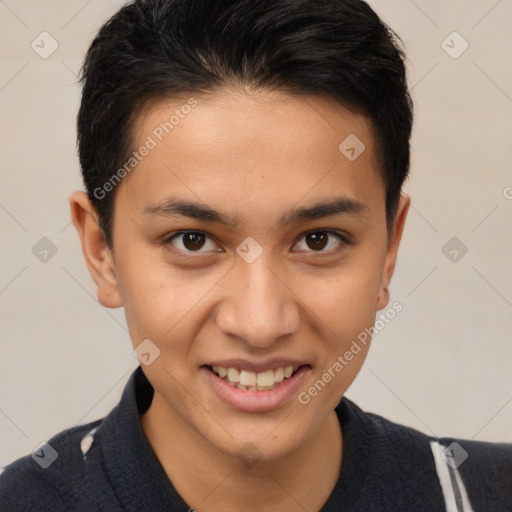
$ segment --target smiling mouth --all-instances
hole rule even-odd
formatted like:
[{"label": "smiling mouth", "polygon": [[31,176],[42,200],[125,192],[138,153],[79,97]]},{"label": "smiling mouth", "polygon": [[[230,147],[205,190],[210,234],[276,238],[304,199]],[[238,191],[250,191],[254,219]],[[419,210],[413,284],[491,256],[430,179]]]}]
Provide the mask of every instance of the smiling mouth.
[{"label": "smiling mouth", "polygon": [[274,389],[282,383],[293,376],[302,366],[285,366],[267,370],[262,372],[257,372],[242,370],[232,367],[227,368],[218,366],[205,365],[204,367],[222,379],[231,386],[246,391],[269,391]]}]

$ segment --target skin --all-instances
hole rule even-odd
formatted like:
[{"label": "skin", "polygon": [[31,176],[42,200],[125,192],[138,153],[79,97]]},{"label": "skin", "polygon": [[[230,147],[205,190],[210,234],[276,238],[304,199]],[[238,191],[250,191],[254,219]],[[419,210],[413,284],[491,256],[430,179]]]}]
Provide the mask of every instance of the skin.
[{"label": "skin", "polygon": [[[236,410],[217,397],[199,367],[211,360],[242,358],[255,361],[272,357],[295,357],[311,365],[299,391],[307,390],[348,349],[357,335],[375,323],[376,312],[389,305],[388,287],[393,271],[410,200],[402,194],[393,229],[386,229],[385,187],[376,163],[375,143],[368,120],[325,98],[297,97],[280,92],[224,90],[197,97],[198,105],[126,176],[116,189],[112,249],[107,246],[93,207],[83,192],[75,192],[70,199],[72,215],[101,304],[111,308],[124,306],[133,347],[149,338],[160,350],[160,356],[143,369],[156,392],[148,412],[141,417],[143,429],[170,480],[187,503],[200,511],[319,510],[332,491],[342,466],[343,435],[334,409],[358,373],[367,354],[369,343],[305,406],[295,397],[273,411],[253,413]],[[237,218],[240,224],[230,227],[200,219],[143,212],[172,196],[198,202]],[[340,196],[363,203],[364,211],[299,221],[282,227],[277,220],[289,210]],[[166,120],[189,98],[178,98],[152,104],[134,126],[134,147],[140,147],[158,124]],[[352,163],[337,148],[349,134],[355,134],[367,147]],[[247,263],[235,250],[250,235],[264,251],[253,263]],[[195,253],[183,245],[184,237],[168,238],[182,229],[207,233]],[[317,247],[304,234],[332,230],[347,236],[348,244],[329,234],[327,246]],[[257,462],[249,468],[237,453],[249,443],[257,447]]]}]

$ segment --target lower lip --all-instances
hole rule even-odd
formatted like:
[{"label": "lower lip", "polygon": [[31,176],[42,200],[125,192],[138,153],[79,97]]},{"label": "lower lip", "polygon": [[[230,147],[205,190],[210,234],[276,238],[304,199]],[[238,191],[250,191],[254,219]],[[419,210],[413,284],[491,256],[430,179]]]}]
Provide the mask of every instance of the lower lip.
[{"label": "lower lip", "polygon": [[235,409],[247,412],[262,412],[274,410],[282,405],[296,395],[304,378],[311,368],[308,366],[302,366],[289,378],[285,380],[272,390],[264,391],[246,391],[232,386],[213,372],[204,366],[200,368],[201,373],[207,378],[211,386],[218,396],[226,403]]}]

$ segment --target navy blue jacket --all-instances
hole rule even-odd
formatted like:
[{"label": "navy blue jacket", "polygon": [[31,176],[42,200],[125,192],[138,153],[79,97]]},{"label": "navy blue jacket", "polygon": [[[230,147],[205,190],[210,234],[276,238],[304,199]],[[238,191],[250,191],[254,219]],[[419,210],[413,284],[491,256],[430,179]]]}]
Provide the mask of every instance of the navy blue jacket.
[{"label": "navy blue jacket", "polygon": [[[342,468],[337,484],[321,512],[349,511],[433,512],[450,510],[480,512],[512,512],[512,445],[451,439],[435,439],[410,428],[393,423],[377,415],[364,412],[347,398],[343,398],[336,409],[344,435]],[[189,512],[190,506],[185,503],[169,481],[142,430],[139,415],[148,409],[154,391],[139,366],[125,387],[121,401],[105,419],[60,432],[34,453],[9,464],[0,476],[0,512],[59,512],[63,511],[90,512],[159,512],[170,511]]]}]

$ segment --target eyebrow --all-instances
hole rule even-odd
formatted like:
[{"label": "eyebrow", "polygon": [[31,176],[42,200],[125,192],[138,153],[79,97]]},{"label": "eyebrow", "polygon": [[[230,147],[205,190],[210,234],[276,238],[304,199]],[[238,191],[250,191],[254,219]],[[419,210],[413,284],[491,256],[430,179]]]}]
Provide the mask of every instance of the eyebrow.
[{"label": "eyebrow", "polygon": [[[209,222],[220,223],[232,229],[236,228],[240,223],[240,217],[226,214],[218,211],[202,203],[185,200],[179,198],[171,197],[156,205],[147,207],[142,211],[144,215],[168,217],[181,216]],[[279,226],[284,226],[302,221],[341,215],[359,215],[367,212],[368,208],[365,203],[343,196],[318,201],[308,206],[295,208],[284,214],[277,222]]]}]

